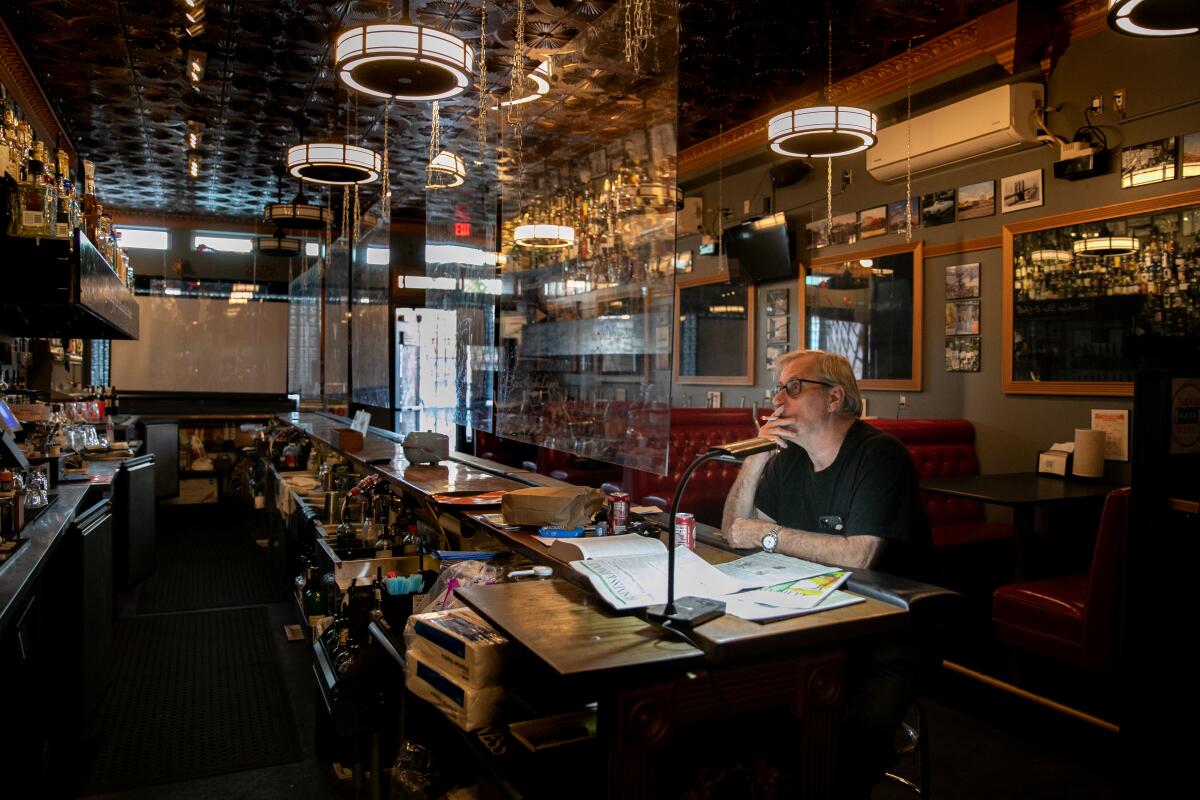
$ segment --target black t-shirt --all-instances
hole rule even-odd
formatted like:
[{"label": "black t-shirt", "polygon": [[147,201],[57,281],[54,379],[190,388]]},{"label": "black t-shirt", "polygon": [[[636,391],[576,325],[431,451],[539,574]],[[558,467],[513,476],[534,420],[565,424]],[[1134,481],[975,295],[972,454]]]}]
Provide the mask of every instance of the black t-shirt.
[{"label": "black t-shirt", "polygon": [[849,430],[832,465],[816,473],[806,450],[793,444],[775,455],[766,466],[755,493],[755,506],[784,527],[816,533],[847,536],[874,535],[887,541],[876,570],[922,580],[927,570],[931,545],[929,526],[919,495],[919,480],[910,455],[901,441],[857,419]]}]

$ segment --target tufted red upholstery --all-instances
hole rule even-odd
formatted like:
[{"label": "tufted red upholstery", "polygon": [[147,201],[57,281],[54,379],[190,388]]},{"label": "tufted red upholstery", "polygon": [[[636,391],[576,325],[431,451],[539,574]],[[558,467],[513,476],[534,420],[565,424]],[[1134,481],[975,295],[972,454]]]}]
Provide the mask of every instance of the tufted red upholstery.
[{"label": "tufted red upholstery", "polygon": [[[975,427],[967,420],[914,419],[894,420],[878,418],[867,420],[869,424],[900,439],[910,452],[920,478],[979,475],[979,465],[974,445]],[[930,492],[922,492],[922,498],[931,527],[934,546],[941,547],[1008,538],[1012,535],[1011,524],[986,522],[982,504]]]},{"label": "tufted red upholstery", "polygon": [[1109,493],[1103,509],[1089,574],[1000,586],[993,594],[993,617],[998,640],[1080,666],[1102,669],[1113,665],[1119,633],[1119,598],[1121,557],[1128,526],[1128,487]]}]

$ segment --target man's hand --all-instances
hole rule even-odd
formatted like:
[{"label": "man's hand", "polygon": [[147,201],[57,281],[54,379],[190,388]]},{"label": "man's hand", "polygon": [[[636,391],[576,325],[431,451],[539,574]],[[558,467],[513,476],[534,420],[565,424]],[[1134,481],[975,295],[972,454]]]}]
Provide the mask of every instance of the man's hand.
[{"label": "man's hand", "polygon": [[780,449],[785,449],[789,443],[800,445],[799,438],[789,418],[776,417],[781,412],[777,410],[773,416],[768,418],[761,426],[758,433],[759,437],[770,439],[775,442]]},{"label": "man's hand", "polygon": [[777,524],[767,520],[740,518],[735,520],[731,526],[721,532],[725,541],[733,547],[740,549],[751,549],[761,547],[762,538]]}]

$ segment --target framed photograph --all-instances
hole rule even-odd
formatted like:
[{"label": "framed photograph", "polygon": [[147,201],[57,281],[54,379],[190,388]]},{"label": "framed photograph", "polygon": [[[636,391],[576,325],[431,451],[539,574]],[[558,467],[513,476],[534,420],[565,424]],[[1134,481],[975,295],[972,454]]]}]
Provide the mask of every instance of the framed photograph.
[{"label": "framed photograph", "polygon": [[767,290],[766,297],[767,315],[772,317],[779,316],[787,316],[789,309],[789,288]]},{"label": "framed photograph", "polygon": [[955,189],[934,192],[923,196],[921,202],[922,227],[930,227],[955,222]]},{"label": "framed photograph", "polygon": [[945,335],[978,335],[980,331],[980,300],[972,300],[950,301],[946,302]]},{"label": "framed photograph", "polygon": [[766,347],[766,363],[767,369],[773,372],[775,368],[775,361],[787,351],[787,344],[768,344]]},{"label": "framed photograph", "polygon": [[1038,169],[1027,172],[1003,178],[1001,182],[1001,213],[1007,213],[1040,206],[1044,204],[1042,170]]},{"label": "framed photograph", "polygon": [[674,264],[675,273],[680,274],[691,273],[693,268],[693,253],[690,249],[676,254]]},{"label": "framed photograph", "polygon": [[980,294],[980,263],[957,265],[946,267],[945,282],[945,296],[947,300],[971,298],[978,298]]},{"label": "framed photograph", "polygon": [[[905,201],[901,199],[887,204],[888,234],[902,234],[906,231]],[[910,204],[911,212],[912,228],[915,230],[921,227],[920,197],[913,197]]]},{"label": "framed photograph", "polygon": [[980,372],[980,354],[981,336],[946,336],[945,341],[945,371],[950,372]]},{"label": "framed photograph", "polygon": [[856,242],[858,237],[858,216],[854,211],[837,215],[832,218],[832,228],[830,236],[830,244],[852,244]]},{"label": "framed photograph", "polygon": [[1186,134],[1182,139],[1180,166],[1181,177],[1186,178],[1200,176],[1200,132]]},{"label": "framed photograph", "polygon": [[862,210],[858,214],[858,233],[860,238],[868,238],[887,234],[887,206],[879,206],[874,208]]},{"label": "framed photograph", "polygon": [[775,316],[767,318],[767,341],[772,344],[777,342],[786,344],[789,340],[789,320],[787,316]]},{"label": "framed photograph", "polygon": [[961,221],[991,216],[995,214],[995,180],[989,180],[957,188],[956,202],[957,212],[957,220]]},{"label": "framed photograph", "polygon": [[1176,136],[1121,149],[1121,187],[1126,188],[1171,180],[1176,177]]},{"label": "framed photograph", "polygon": [[829,246],[830,242],[829,230],[825,218],[817,221],[806,223],[805,228],[808,233],[810,249],[817,249]]}]

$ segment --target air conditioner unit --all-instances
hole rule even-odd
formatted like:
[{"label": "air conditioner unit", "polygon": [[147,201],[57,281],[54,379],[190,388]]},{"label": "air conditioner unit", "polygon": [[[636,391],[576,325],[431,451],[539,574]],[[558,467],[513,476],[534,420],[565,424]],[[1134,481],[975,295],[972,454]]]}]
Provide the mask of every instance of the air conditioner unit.
[{"label": "air conditioner unit", "polygon": [[877,144],[866,152],[867,170],[877,180],[885,183],[906,177],[906,161],[911,140],[911,170],[916,174],[955,164],[977,157],[1026,148],[1039,144],[1034,111],[1044,105],[1044,88],[1038,83],[1017,83],[999,87],[912,118],[910,140],[906,121],[879,130]]}]

